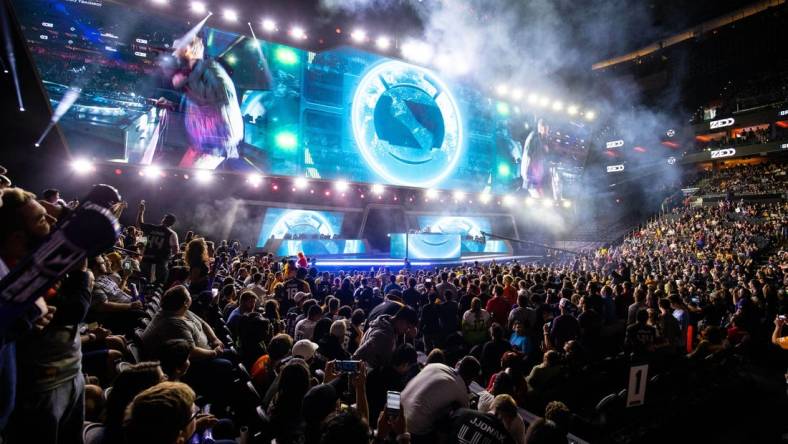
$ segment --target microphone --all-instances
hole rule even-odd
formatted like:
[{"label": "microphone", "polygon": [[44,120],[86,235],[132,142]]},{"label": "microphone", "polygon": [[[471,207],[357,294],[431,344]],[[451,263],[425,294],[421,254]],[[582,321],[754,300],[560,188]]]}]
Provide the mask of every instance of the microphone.
[{"label": "microphone", "polygon": [[13,268],[0,282],[0,337],[21,318],[31,324],[42,314],[41,309],[35,305],[35,301],[52,287],[54,283],[61,279],[86,257],[94,256],[112,247],[120,234],[120,226],[116,217],[109,209],[121,201],[120,196],[115,188],[108,185],[101,184],[95,186],[77,209],[64,215],[47,238]]}]

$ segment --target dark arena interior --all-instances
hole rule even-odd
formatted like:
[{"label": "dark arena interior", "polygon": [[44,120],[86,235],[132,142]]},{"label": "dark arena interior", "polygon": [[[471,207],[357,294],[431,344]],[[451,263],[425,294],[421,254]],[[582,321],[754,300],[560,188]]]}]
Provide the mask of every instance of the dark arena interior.
[{"label": "dark arena interior", "polygon": [[788,443],[788,4],[781,0],[0,0],[0,412],[0,444],[259,444]]}]

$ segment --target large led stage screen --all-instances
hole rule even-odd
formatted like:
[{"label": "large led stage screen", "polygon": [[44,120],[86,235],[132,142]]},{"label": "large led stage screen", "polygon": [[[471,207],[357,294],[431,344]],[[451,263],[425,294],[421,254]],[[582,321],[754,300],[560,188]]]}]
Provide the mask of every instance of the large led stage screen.
[{"label": "large led stage screen", "polygon": [[588,128],[554,114],[536,115],[523,108],[487,97],[479,87],[427,69],[346,46],[316,53],[217,29],[221,19],[214,15],[197,29],[198,22],[145,12],[105,0],[12,0],[14,9],[53,109],[57,108],[69,91],[80,91],[77,100],[58,124],[72,153],[125,163],[238,171],[257,171],[267,175],[296,176],[475,192],[526,192],[532,195],[559,198],[571,193],[572,186],[582,171],[588,151]]},{"label": "large led stage screen", "polygon": [[331,239],[338,237],[341,233],[344,214],[340,212],[319,211],[309,210],[278,208],[267,208],[261,226],[257,244],[258,247],[263,247],[269,239]]},{"label": "large led stage screen", "polygon": [[418,217],[418,225],[420,230],[427,233],[458,234],[464,237],[469,236],[474,237],[478,237],[482,236],[482,232],[488,233],[492,233],[492,225],[490,219],[486,217],[476,216],[446,216],[424,215]]}]

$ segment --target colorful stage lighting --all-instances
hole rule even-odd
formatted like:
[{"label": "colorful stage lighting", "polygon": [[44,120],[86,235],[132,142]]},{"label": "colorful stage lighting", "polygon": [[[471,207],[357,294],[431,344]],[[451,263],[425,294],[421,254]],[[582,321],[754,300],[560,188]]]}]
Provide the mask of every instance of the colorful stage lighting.
[{"label": "colorful stage lighting", "polygon": [[354,42],[358,43],[362,43],[366,41],[367,39],[367,32],[362,29],[355,29],[351,34],[351,38]]},{"label": "colorful stage lighting", "polygon": [[198,1],[192,1],[190,7],[192,12],[193,12],[197,14],[203,14],[207,12],[207,7],[205,3]]},{"label": "colorful stage lighting", "polygon": [[229,9],[225,9],[223,12],[223,18],[228,21],[233,22],[237,21],[238,19],[238,14],[235,10]]},{"label": "colorful stage lighting", "polygon": [[212,181],[214,176],[212,172],[207,170],[197,170],[195,173],[195,178],[198,182],[203,183],[207,183]]},{"label": "colorful stage lighting", "polygon": [[263,180],[263,178],[260,174],[252,173],[247,176],[247,181],[250,185],[254,187],[258,187],[262,184]]},{"label": "colorful stage lighting", "polygon": [[268,18],[266,18],[262,20],[262,27],[264,31],[269,32],[274,32],[277,30],[277,26],[276,22],[272,19]]},{"label": "colorful stage lighting", "polygon": [[309,182],[308,178],[302,177],[298,177],[294,179],[294,184],[297,189],[304,189],[308,186]]},{"label": "colorful stage lighting", "polygon": [[80,175],[88,174],[93,172],[96,170],[95,166],[91,161],[84,159],[77,159],[71,162],[71,166],[72,170],[76,173]]},{"label": "colorful stage lighting", "polygon": [[143,176],[149,179],[154,180],[160,177],[162,177],[163,173],[162,169],[159,167],[154,165],[150,165],[145,167],[141,172]]},{"label": "colorful stage lighting", "polygon": [[300,40],[306,39],[306,33],[304,29],[302,27],[298,26],[294,26],[290,29],[289,34],[290,36],[295,39]]},{"label": "colorful stage lighting", "polygon": [[391,44],[389,37],[381,36],[376,39],[376,47],[380,50],[388,50]]}]

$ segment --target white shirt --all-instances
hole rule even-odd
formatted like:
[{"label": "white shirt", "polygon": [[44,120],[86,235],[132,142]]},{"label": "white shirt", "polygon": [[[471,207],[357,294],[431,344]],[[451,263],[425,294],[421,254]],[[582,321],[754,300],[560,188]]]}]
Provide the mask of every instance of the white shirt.
[{"label": "white shirt", "polygon": [[310,320],[308,318],[300,320],[296,325],[294,335],[295,333],[295,341],[306,339],[312,340],[313,335],[316,322]]},{"label": "white shirt", "polygon": [[176,232],[170,228],[166,228],[169,230],[171,235],[170,236],[169,240],[170,244],[171,254],[177,254],[180,252],[179,245],[180,247],[178,236]]},{"label": "white shirt", "polygon": [[409,431],[414,434],[421,435],[431,432],[435,421],[449,413],[451,405],[456,403],[461,407],[467,408],[469,404],[467,386],[459,374],[453,369],[443,364],[436,364],[428,365],[409,382],[401,394],[401,401]]}]

